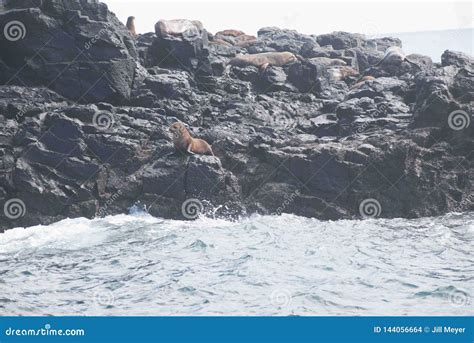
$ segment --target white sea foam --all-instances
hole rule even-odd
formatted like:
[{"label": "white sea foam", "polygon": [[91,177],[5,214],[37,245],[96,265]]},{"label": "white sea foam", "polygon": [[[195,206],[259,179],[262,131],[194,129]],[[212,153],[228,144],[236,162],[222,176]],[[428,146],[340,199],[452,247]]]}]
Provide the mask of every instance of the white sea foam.
[{"label": "white sea foam", "polygon": [[4,314],[19,315],[306,315],[466,315],[472,312],[473,246],[474,214],[451,214],[437,218],[405,219],[382,219],[323,221],[290,215],[274,216],[253,216],[235,221],[202,217],[194,221],[166,220],[142,213],[134,215],[119,215],[96,219],[67,219],[51,225],[9,230],[0,236],[0,305]]}]

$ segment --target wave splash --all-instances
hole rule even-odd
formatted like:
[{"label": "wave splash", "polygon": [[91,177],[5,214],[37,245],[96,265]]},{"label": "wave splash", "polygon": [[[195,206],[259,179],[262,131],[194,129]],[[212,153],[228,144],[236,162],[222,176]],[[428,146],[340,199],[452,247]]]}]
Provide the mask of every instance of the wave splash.
[{"label": "wave splash", "polygon": [[472,286],[474,258],[471,253],[474,236],[474,213],[460,214],[455,213],[436,218],[321,221],[292,215],[270,216],[254,216],[236,221],[201,217],[193,221],[167,220],[153,217],[137,210],[133,215],[120,215],[90,220],[82,218],[64,220],[51,225],[9,230],[0,236],[0,310],[6,315],[468,315],[472,306]]}]

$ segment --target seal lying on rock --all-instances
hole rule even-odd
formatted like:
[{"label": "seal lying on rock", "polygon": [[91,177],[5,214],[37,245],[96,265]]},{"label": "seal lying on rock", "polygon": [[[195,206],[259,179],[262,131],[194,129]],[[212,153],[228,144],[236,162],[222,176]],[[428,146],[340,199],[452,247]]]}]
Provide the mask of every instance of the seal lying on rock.
[{"label": "seal lying on rock", "polygon": [[332,81],[338,81],[345,80],[347,77],[360,75],[359,74],[359,72],[353,68],[346,66],[336,66],[338,67],[334,67],[328,68],[328,73]]},{"label": "seal lying on rock", "polygon": [[210,155],[214,156],[211,146],[205,141],[201,139],[197,139],[192,137],[189,133],[184,124],[180,122],[176,122],[171,125],[169,129],[173,136],[173,141],[175,149],[180,152],[184,152],[192,154],[199,154]]},{"label": "seal lying on rock", "polygon": [[350,87],[351,90],[359,88],[367,82],[365,81],[375,80],[375,77],[368,75],[360,78],[355,84]]},{"label": "seal lying on rock", "polygon": [[[378,66],[392,67],[399,68],[404,61],[414,66],[420,70],[422,70],[421,66],[407,58],[406,54],[404,52],[400,47],[396,46],[392,46],[387,48],[383,57],[383,58],[374,65],[366,69],[363,73],[360,79],[357,80],[356,83],[357,84],[361,81],[363,77],[367,76],[372,73],[374,73],[373,67],[377,68]],[[383,67],[381,67],[381,69],[386,69]]]},{"label": "seal lying on rock", "polygon": [[215,36],[228,36],[237,37],[246,34],[242,31],[233,29],[225,29],[227,30],[223,30],[216,33]]},{"label": "seal lying on rock", "polygon": [[210,44],[225,46],[230,47],[234,46],[232,44],[228,42],[218,38],[215,38],[211,41],[209,41],[209,45]]},{"label": "seal lying on rock", "polygon": [[236,42],[235,44],[236,46],[246,48],[257,43],[257,39],[256,37],[251,35],[244,34],[236,37]]},{"label": "seal lying on rock", "polygon": [[243,31],[231,29],[220,31],[215,34],[215,39],[220,39],[238,47],[242,47],[246,48],[256,43],[257,41],[257,37],[250,35],[245,34]]},{"label": "seal lying on rock", "polygon": [[181,36],[186,33],[190,35],[196,35],[200,34],[203,30],[203,24],[199,21],[195,20],[179,19],[175,19],[171,20],[159,20],[155,25],[155,32],[158,37],[175,36]]},{"label": "seal lying on rock", "polygon": [[289,63],[297,61],[297,57],[293,53],[289,52],[267,52],[263,53],[251,54],[243,55],[239,55],[232,59],[229,64],[233,66],[245,66],[252,65],[260,68],[264,71],[269,65],[276,66],[280,66],[280,67]]},{"label": "seal lying on rock", "polygon": [[400,65],[401,63],[405,61],[419,68],[418,64],[415,63],[407,59],[406,55],[402,49],[397,46],[393,46],[388,48],[385,52],[384,57],[374,66],[378,66],[382,64],[387,64]]}]

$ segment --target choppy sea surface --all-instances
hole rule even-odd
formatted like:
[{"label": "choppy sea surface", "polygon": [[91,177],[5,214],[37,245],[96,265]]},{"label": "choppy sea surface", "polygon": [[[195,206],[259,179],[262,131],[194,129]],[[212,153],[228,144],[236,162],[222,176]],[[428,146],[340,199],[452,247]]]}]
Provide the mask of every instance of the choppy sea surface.
[{"label": "choppy sea surface", "polygon": [[255,216],[235,222],[218,219],[200,218],[194,221],[166,220],[145,215],[120,215],[97,219],[69,219],[47,226],[14,229],[0,235],[0,315],[400,315],[473,315],[474,265],[473,247],[474,233],[474,213],[460,214],[453,213],[441,217],[410,220],[402,219],[384,219],[321,221],[291,215],[273,216]]}]

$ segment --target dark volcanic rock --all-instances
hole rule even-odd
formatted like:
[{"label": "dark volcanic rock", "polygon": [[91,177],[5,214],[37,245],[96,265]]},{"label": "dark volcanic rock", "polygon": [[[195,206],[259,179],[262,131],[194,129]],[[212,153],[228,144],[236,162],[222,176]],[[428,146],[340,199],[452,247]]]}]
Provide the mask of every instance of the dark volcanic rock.
[{"label": "dark volcanic rock", "polygon": [[362,35],[339,31],[340,32],[335,32],[321,35],[317,36],[317,42],[322,46],[331,45],[333,48],[338,50],[343,49],[353,48],[361,46],[364,40],[364,36]]},{"label": "dark volcanic rock", "polygon": [[[325,219],[361,217],[359,206],[366,199],[375,199],[382,208],[381,215],[387,217],[417,217],[472,210],[474,128],[471,109],[473,100],[472,57],[448,51],[443,54],[441,67],[425,56],[412,54],[409,62],[377,65],[388,46],[402,46],[398,38],[365,39],[363,35],[340,32],[316,36],[273,27],[260,29],[256,39],[234,30],[223,31],[213,36],[203,29],[192,35],[165,36],[152,33],[140,35],[135,42],[124,26],[100,2],[75,0],[62,5],[52,0],[44,0],[37,5],[30,1],[9,1],[7,12],[0,14],[0,27],[13,20],[20,20],[27,27],[24,39],[0,40],[0,197],[5,216],[0,216],[0,229],[53,222],[67,217],[94,217],[127,212],[132,205],[145,208],[153,215],[168,218],[190,218],[183,212],[184,205],[193,203],[206,214],[233,218],[252,213],[288,213]],[[168,126],[178,120],[187,124],[192,135],[209,141],[216,156],[184,155],[175,154]],[[265,51],[290,51],[298,55],[298,61],[282,66],[228,66],[228,61],[238,53],[255,53]],[[7,207],[14,201],[24,210],[17,216]],[[351,67],[352,75],[337,74],[334,69]],[[248,38],[248,44],[239,43],[238,37]]]},{"label": "dark volcanic rock", "polygon": [[[266,51],[289,51],[296,54],[301,54],[303,47],[306,49],[317,48],[320,46],[314,37],[299,33],[294,30],[281,29],[276,27],[266,27],[258,30],[258,38],[262,45],[271,48]],[[261,49],[262,53],[266,49]]]},{"label": "dark volcanic rock", "polygon": [[166,36],[157,35],[152,44],[150,52],[152,56],[153,64],[156,65],[168,67],[190,68],[194,69],[199,67],[199,62],[201,58],[208,55],[208,35],[206,30],[203,29],[198,31],[187,34],[185,33],[179,36],[168,35]]},{"label": "dark volcanic rock", "polygon": [[[137,55],[133,40],[128,31],[108,9],[106,5],[97,1],[85,1],[75,0],[64,2],[45,0],[40,2],[11,1],[7,3],[6,12],[0,13],[0,25],[3,29],[7,24],[17,22],[16,26],[12,28],[11,35],[0,40],[0,58],[8,68],[2,71],[2,80],[9,84],[35,86],[45,86],[72,100],[79,102],[105,101],[118,103],[129,98],[134,76]],[[14,36],[16,28],[18,36]]]},{"label": "dark volcanic rock", "polygon": [[474,64],[474,59],[470,56],[464,53],[447,50],[445,50],[441,57],[441,61],[443,66],[453,65],[459,67],[464,67],[470,69],[471,72],[473,72]]}]

